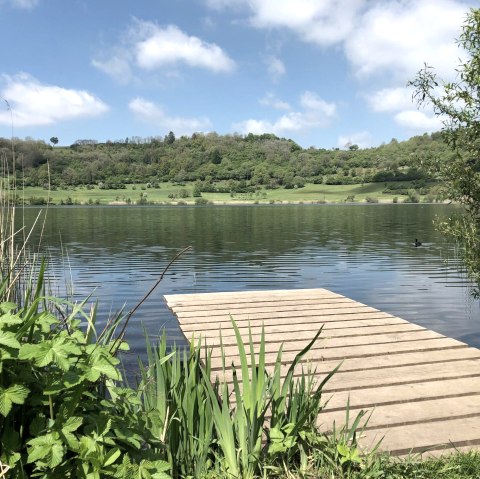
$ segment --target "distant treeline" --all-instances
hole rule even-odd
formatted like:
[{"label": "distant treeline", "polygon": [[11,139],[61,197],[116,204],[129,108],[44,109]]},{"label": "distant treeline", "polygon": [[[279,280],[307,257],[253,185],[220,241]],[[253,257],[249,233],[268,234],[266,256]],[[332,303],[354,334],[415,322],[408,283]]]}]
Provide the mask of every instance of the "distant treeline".
[{"label": "distant treeline", "polygon": [[196,181],[202,191],[247,191],[260,188],[300,188],[306,183],[329,184],[357,184],[375,182],[416,181],[421,183],[432,180],[422,168],[422,159],[437,158],[442,161],[448,161],[452,154],[445,145],[438,134],[418,136],[402,142],[393,139],[387,144],[372,148],[361,149],[352,144],[348,150],[331,149],[303,148],[293,141],[270,134],[240,136],[242,135],[195,134],[178,138],[171,132],[163,138],[128,138],[122,141],[99,143],[94,140],[79,140],[69,147],[54,147],[42,141],[14,139],[13,149],[11,139],[0,138],[0,150],[11,172],[14,154],[17,177],[22,176],[25,186],[51,186],[55,187],[93,185],[105,188],[122,188],[124,184],[147,183],[154,185],[167,181],[182,183]]}]

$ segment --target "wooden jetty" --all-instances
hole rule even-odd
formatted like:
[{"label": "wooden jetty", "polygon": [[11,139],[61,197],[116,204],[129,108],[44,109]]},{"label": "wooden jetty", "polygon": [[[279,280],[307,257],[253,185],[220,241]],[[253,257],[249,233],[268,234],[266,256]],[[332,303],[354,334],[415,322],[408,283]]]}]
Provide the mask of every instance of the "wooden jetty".
[{"label": "wooden jetty", "polygon": [[183,294],[165,296],[168,305],[177,317],[183,332],[188,339],[201,336],[214,348],[212,360],[213,370],[221,371],[219,340],[221,330],[223,344],[231,362],[239,363],[231,316],[235,319],[245,340],[248,341],[248,326],[252,328],[254,341],[259,341],[262,325],[265,326],[267,363],[273,366],[280,343],[284,344],[283,362],[290,362],[323,325],[323,334],[304,358],[315,367],[319,376],[327,374],[343,360],[341,368],[326,385],[324,398],[329,400],[326,408],[319,419],[327,431],[334,422],[339,426],[345,421],[345,408],[349,397],[350,403],[350,416],[354,417],[361,409],[373,411],[360,442],[366,448],[372,447],[383,437],[381,448],[395,455],[423,452],[438,454],[455,450],[480,449],[480,351],[465,344],[325,289],[302,289],[221,293]]}]

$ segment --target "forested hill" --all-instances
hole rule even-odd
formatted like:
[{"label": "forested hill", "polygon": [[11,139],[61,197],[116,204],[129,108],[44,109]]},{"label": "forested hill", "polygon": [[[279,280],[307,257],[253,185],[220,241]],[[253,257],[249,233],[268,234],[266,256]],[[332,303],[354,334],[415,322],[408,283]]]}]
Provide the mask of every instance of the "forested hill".
[{"label": "forested hill", "polygon": [[[42,186],[50,182],[51,186],[82,185],[103,185],[110,188],[121,187],[126,184],[143,182],[153,184],[168,181],[182,183],[192,181],[202,182],[203,188],[207,185],[221,185],[225,188],[241,187],[286,188],[301,187],[306,183],[346,184],[408,180],[425,181],[429,179],[422,169],[422,159],[434,157],[447,161],[452,154],[443,143],[439,134],[417,136],[401,143],[394,139],[389,143],[374,148],[360,149],[355,145],[346,150],[330,149],[302,148],[293,141],[269,134],[240,136],[236,135],[195,134],[190,137],[175,138],[171,133],[161,140],[133,138],[120,142],[97,143],[90,140],[80,140],[69,147],[54,147],[42,141],[26,140],[15,140],[16,169],[24,179],[26,186]],[[12,145],[10,139],[0,139],[0,149],[3,156],[12,159]]]}]

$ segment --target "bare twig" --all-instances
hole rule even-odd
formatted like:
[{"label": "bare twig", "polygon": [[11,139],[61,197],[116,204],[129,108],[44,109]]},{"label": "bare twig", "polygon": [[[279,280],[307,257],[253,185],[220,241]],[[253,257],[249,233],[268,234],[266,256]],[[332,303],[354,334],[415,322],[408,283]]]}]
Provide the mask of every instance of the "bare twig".
[{"label": "bare twig", "polygon": [[182,250],[178,253],[173,258],[164,269],[159,278],[156,282],[152,287],[137,304],[127,315],[121,331],[118,337],[114,342],[110,351],[114,354],[116,354],[119,348],[124,336],[129,321],[133,315],[148,298],[153,292],[157,287],[163,279],[168,270],[179,257],[192,248],[191,246],[188,246]]}]

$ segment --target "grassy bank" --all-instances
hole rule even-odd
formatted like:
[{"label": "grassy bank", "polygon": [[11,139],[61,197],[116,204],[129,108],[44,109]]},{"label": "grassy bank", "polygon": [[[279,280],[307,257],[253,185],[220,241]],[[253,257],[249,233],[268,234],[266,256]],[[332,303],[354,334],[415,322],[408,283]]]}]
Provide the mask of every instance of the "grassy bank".
[{"label": "grassy bank", "polygon": [[[433,201],[437,198],[431,193],[426,195],[411,188],[411,184],[407,182],[397,182],[396,186],[399,190],[391,190],[383,183],[370,183],[362,185],[336,185],[308,184],[301,188],[284,189],[280,188],[272,190],[263,189],[253,193],[224,193],[202,192],[200,201],[211,202],[217,204],[230,204],[315,203],[376,202],[386,203],[403,202],[408,198],[407,191],[416,196],[417,201]],[[127,185],[125,189],[102,189],[97,186],[91,187],[73,187],[66,189],[47,190],[39,187],[26,187],[19,196],[28,204],[38,204],[45,203],[49,197],[54,204],[98,204],[102,205],[117,204],[194,204],[199,201],[194,195],[194,183],[181,184],[161,183],[158,188],[149,187],[145,184]]]}]

